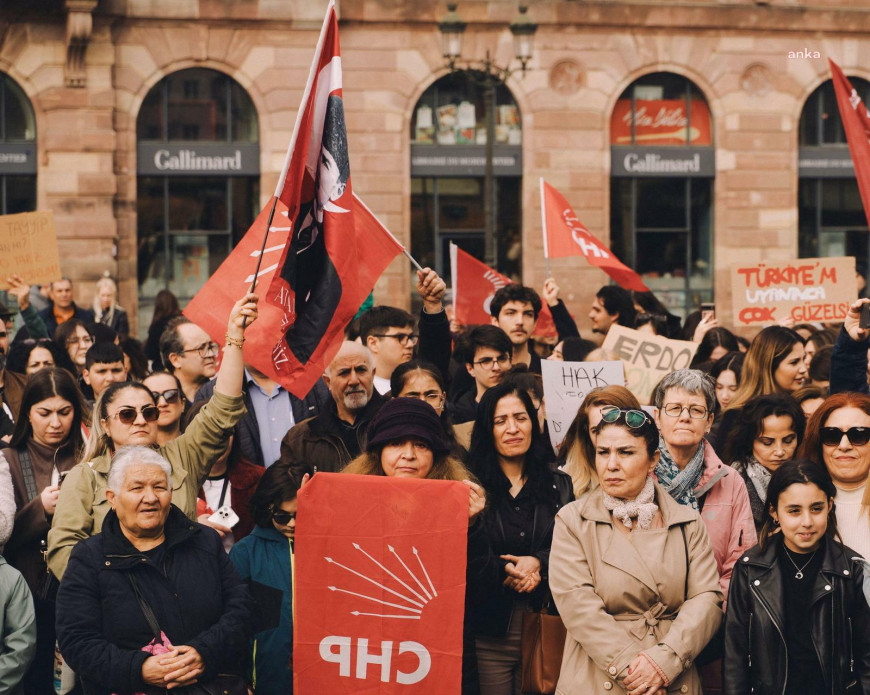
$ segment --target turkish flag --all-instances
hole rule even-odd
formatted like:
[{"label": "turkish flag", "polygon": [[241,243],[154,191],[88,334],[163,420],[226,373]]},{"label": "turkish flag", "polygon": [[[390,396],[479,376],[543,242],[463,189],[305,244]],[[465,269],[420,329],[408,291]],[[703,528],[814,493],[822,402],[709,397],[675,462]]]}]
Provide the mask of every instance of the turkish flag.
[{"label": "turkish flag", "polygon": [[829,59],[833,82],[838,105],[847,140],[866,217],[870,226],[870,113],[840,68],[833,60]]},{"label": "turkish flag", "polygon": [[619,285],[625,289],[645,292],[650,291],[637,273],[625,265],[606,247],[587,230],[567,201],[555,188],[548,184],[541,178],[541,200],[545,258],[556,258],[568,256],[583,255],[590,264],[602,269]]},{"label": "turkish flag", "polygon": [[461,691],[461,674],[469,489],[460,482],[342,474],[318,473],[299,492],[295,540],[294,691],[303,695],[335,693],[455,695]]},{"label": "turkish flag", "polygon": [[[236,247],[189,303],[183,313],[202,328],[217,342],[223,343],[229,314],[234,303],[246,293],[251,285],[264,238],[272,204],[276,205],[273,222],[268,234],[264,256],[275,255],[285,247],[290,234],[289,212],[282,202],[273,198],[264,208]],[[280,301],[261,301],[258,307],[259,318],[247,329],[243,355],[245,361],[279,383],[299,398],[304,398],[325,369],[312,361],[294,374],[278,370],[273,359],[274,346],[283,335],[288,320]],[[374,283],[402,248],[357,196],[352,201],[355,236],[365,238],[365,250],[357,257],[356,273],[371,284],[365,294],[354,298],[361,305]],[[268,294],[271,280],[278,267],[278,262],[268,263],[265,259],[258,273],[260,281],[258,292]]]},{"label": "turkish flag", "polygon": [[[490,303],[497,290],[512,283],[511,280],[469,254],[450,242],[450,253],[453,299],[454,320],[463,325],[491,324]],[[541,336],[557,336],[557,331],[549,307],[544,303],[533,334]]]}]

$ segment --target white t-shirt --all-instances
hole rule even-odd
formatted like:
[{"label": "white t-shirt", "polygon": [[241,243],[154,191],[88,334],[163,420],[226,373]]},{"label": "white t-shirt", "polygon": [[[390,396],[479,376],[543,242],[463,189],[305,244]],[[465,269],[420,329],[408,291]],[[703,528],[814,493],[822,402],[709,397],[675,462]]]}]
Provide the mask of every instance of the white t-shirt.
[{"label": "white t-shirt", "polygon": [[866,559],[870,559],[870,510],[862,509],[862,501],[866,487],[862,485],[860,488],[848,491],[837,488],[837,494],[835,498],[837,523],[839,532],[845,545],[857,552]]},{"label": "white t-shirt", "polygon": [[390,391],[390,380],[376,375],[373,378],[373,383],[375,388],[381,396]]}]

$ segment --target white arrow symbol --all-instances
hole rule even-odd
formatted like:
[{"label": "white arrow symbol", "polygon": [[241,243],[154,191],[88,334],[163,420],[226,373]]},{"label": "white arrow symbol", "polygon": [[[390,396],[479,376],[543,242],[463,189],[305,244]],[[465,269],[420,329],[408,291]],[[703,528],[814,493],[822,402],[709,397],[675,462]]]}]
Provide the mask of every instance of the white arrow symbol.
[{"label": "white arrow symbol", "polygon": [[375,602],[388,606],[415,613],[421,613],[421,610],[412,608],[388,602],[369,596],[339,588],[333,586],[329,586],[328,589],[334,592],[340,592]]},{"label": "white arrow symbol", "polygon": [[403,619],[408,619],[421,620],[420,616],[395,615],[383,614],[367,613],[356,611],[352,611],[350,615],[359,616],[368,616],[384,618]]},{"label": "white arrow symbol", "polygon": [[437,592],[427,571],[419,555],[419,553],[416,547],[412,547],[412,551],[417,558],[422,570],[429,585],[431,589],[433,596],[437,597]]},{"label": "white arrow symbol", "polygon": [[392,545],[387,545],[388,549],[395,557],[417,584],[429,600],[431,600],[432,596],[422,583],[406,564],[396,551]]},{"label": "white arrow symbol", "polygon": [[421,601],[425,604],[427,600],[394,574],[381,563],[376,560],[356,543],[352,543],[353,547],[364,554],[368,558],[390,576],[399,583]]},{"label": "white arrow symbol", "polygon": [[324,559],[328,562],[333,564],[361,578],[398,597],[419,608],[423,608],[423,604],[417,602],[393,590],[358,572],[335,561],[332,558],[326,557]]}]

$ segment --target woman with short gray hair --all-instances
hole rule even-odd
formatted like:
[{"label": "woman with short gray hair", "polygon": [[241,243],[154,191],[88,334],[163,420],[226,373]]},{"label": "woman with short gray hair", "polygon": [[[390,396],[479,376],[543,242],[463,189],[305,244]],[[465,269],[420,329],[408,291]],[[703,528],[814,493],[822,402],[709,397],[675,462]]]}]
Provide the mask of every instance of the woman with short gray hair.
[{"label": "woman with short gray hair", "polygon": [[656,421],[661,434],[659,446],[660,459],[655,471],[658,481],[676,501],[700,511],[713,546],[723,594],[727,595],[733,565],[742,553],[756,544],[757,538],[748,494],[741,476],[733,469],[723,463],[705,438],[711,427],[717,408],[715,385],[711,377],[698,370],[684,369],[667,374],[657,386],[653,394]]}]

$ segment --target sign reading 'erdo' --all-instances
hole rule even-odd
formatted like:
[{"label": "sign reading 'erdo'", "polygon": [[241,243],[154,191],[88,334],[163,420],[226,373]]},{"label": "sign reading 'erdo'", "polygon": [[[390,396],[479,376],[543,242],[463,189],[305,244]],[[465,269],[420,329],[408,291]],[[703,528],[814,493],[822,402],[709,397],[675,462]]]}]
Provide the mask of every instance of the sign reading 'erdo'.
[{"label": "sign reading 'erdo'", "polygon": [[300,490],[296,537],[296,582],[293,654],[295,693],[417,693],[453,695],[460,691],[469,491],[459,482],[318,473]]}]

